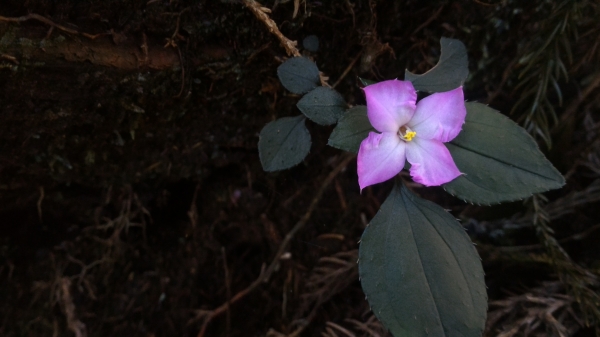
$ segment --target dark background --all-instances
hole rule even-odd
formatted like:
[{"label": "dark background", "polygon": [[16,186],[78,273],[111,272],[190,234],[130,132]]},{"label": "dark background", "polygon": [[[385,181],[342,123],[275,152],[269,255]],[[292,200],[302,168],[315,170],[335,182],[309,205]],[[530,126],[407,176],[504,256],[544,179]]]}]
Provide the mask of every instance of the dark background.
[{"label": "dark background", "polygon": [[[370,311],[358,281],[356,262],[359,236],[391,189],[391,182],[372,186],[359,194],[354,159],[332,179],[304,227],[292,236],[281,257],[277,253],[287,234],[303,216],[328,175],[347,157],[325,144],[332,129],[307,122],[314,145],[305,161],[287,172],[263,173],[256,146],[261,128],[273,119],[300,114],[295,105],[300,97],[287,92],[277,80],[276,69],[288,56],[278,41],[241,1],[88,1],[3,0],[0,6],[0,336],[195,336],[206,326],[205,336],[381,336],[387,335]],[[350,104],[365,104],[357,76],[374,80],[403,78],[404,69],[424,73],[438,61],[440,36],[462,40],[468,49],[471,73],[465,85],[466,99],[488,104],[523,125],[539,142],[541,148],[568,180],[565,188],[535,199],[488,207],[465,204],[438,188],[424,189],[403,176],[416,193],[449,209],[464,224],[482,256],[491,303],[486,336],[595,336],[600,320],[597,276],[599,272],[600,120],[600,9],[597,1],[377,1],[373,0],[303,1],[263,1],[283,34],[299,43],[299,50],[313,60]],[[303,50],[302,39],[315,34],[321,43],[317,53]],[[255,282],[275,258],[268,280]]]}]

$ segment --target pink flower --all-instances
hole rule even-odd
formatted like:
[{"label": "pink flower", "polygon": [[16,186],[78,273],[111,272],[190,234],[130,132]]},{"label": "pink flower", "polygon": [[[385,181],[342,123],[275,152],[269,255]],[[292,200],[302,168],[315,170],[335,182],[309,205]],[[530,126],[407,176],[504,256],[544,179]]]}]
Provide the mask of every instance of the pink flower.
[{"label": "pink flower", "polygon": [[466,110],[462,87],[446,92],[432,94],[416,103],[416,91],[410,81],[389,80],[364,87],[367,103],[367,112],[369,120],[374,128],[381,133],[370,132],[369,136],[361,142],[357,160],[358,173],[360,189],[392,178],[402,170],[406,159],[411,164],[410,173],[415,181],[427,186],[437,186],[448,182],[461,175],[444,143],[453,140],[460,132],[466,116]]}]

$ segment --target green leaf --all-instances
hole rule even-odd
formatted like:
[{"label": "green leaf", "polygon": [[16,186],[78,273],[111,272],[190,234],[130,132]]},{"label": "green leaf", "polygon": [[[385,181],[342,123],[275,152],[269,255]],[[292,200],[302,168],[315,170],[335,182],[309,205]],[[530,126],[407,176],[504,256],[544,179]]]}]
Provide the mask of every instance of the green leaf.
[{"label": "green leaf", "polygon": [[349,152],[358,153],[361,142],[366,138],[371,131],[376,132],[376,131],[371,125],[367,116],[366,106],[355,106],[342,115],[337,125],[334,129],[329,138],[328,145]]},{"label": "green leaf", "polygon": [[301,162],[309,152],[311,145],[311,139],[310,134],[305,125],[305,117],[301,115],[294,117],[284,117],[269,123],[261,130],[258,145],[260,161],[265,171],[276,171],[286,169],[294,166]]},{"label": "green leaf", "polygon": [[396,185],[379,211],[364,232],[361,240],[359,254],[359,273],[363,289],[374,313],[394,336],[427,337],[480,337],[486,321],[487,299],[483,270],[478,254],[462,226],[448,213],[436,204],[417,197],[405,188]]},{"label": "green leaf", "polygon": [[483,104],[471,102],[466,104],[467,110],[466,121],[460,134],[453,140],[446,144],[457,166],[463,175],[444,185],[446,191],[466,201],[479,204],[489,204],[522,199],[533,194],[562,187],[565,183],[564,178],[543,155],[534,139],[522,128],[505,116]]},{"label": "green leaf", "polygon": [[363,86],[364,87],[368,86],[369,85],[377,83],[377,82],[372,80],[366,79],[359,77],[358,78],[359,80]]},{"label": "green leaf", "polygon": [[443,92],[452,90],[462,85],[468,76],[468,60],[467,51],[463,43],[458,40],[442,37],[440,42],[441,44],[441,55],[439,61],[434,67],[424,74],[418,75],[412,73],[407,70],[405,72],[405,80],[411,81],[416,90],[431,92]]},{"label": "green leaf", "polygon": [[297,104],[297,106],[304,115],[313,121],[321,125],[330,125],[336,123],[345,110],[347,105],[343,97],[338,92],[333,89],[325,87],[317,87],[304,96],[302,98]]},{"label": "green leaf", "polygon": [[320,81],[319,71],[315,63],[304,57],[295,57],[289,59],[279,66],[277,70],[278,77],[285,88],[291,92],[297,94],[303,94],[310,91],[315,88],[316,88]]}]

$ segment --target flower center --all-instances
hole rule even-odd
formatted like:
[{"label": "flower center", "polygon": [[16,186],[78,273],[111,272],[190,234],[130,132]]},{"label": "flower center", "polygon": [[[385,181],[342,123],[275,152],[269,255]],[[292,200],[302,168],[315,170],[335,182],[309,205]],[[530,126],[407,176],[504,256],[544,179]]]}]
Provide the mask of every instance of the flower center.
[{"label": "flower center", "polygon": [[402,140],[409,142],[415,137],[417,133],[414,131],[413,131],[405,125],[405,126],[400,127],[398,131],[398,134]]}]

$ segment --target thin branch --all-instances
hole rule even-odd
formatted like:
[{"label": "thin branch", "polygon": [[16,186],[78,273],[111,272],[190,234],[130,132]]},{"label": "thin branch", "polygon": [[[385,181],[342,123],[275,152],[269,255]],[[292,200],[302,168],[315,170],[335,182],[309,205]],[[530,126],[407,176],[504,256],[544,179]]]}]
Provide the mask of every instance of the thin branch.
[{"label": "thin branch", "polygon": [[225,273],[224,278],[225,276],[226,294],[227,298],[226,307],[226,336],[229,337],[231,330],[231,316],[230,305],[231,291],[229,271],[227,265],[227,260],[225,247],[221,247],[222,252],[224,269]]},{"label": "thin branch", "polygon": [[442,5],[441,5],[437,11],[428,19],[422,24],[414,30],[412,34],[414,35],[415,34],[424,28],[428,26],[428,25],[439,17],[441,12],[444,8],[446,6]]},{"label": "thin branch", "polygon": [[39,221],[40,223],[44,223],[43,222],[42,203],[45,197],[44,187],[42,186],[39,187],[40,195],[37,202],[37,209]]},{"label": "thin branch", "polygon": [[276,36],[280,41],[289,56],[295,56],[297,57],[301,55],[297,48],[297,41],[293,41],[284,36],[279,29],[276,23],[267,15],[272,11],[254,0],[243,0],[244,5],[249,8],[256,17],[266,25],[270,32]]},{"label": "thin branch", "polygon": [[560,119],[559,125],[564,125],[570,117],[571,118],[575,114],[580,106],[590,94],[592,94],[596,88],[600,86],[600,75],[596,73],[594,80],[589,84],[585,88],[581,94],[575,99],[573,101],[565,110]]},{"label": "thin branch", "polygon": [[5,59],[15,64],[15,65],[19,65],[19,63],[17,59],[13,56],[6,54],[0,53],[0,57],[1,59]]},{"label": "thin branch", "polygon": [[474,2],[481,5],[486,6],[495,7],[493,6],[497,6],[501,3],[492,4],[494,3],[485,3],[478,0],[471,0]]},{"label": "thin branch", "polygon": [[[504,252],[516,252],[533,250],[546,248],[544,244],[533,244],[531,245],[509,246],[498,246],[494,247],[490,245],[490,249],[492,249]],[[580,233],[575,234],[571,236],[558,240],[557,241],[562,244],[577,241],[583,240],[591,234],[596,231],[600,229],[600,223],[593,226]],[[488,245],[486,245],[479,245],[484,247]]]},{"label": "thin branch", "polygon": [[354,66],[359,59],[362,54],[362,52],[361,50],[347,67],[342,74],[338,79],[332,86],[332,88],[335,88],[347,75]]},{"label": "thin branch", "polygon": [[19,23],[24,22],[30,20],[35,20],[41,22],[64,32],[75,35],[80,35],[93,40],[101,36],[108,35],[107,33],[95,34],[94,35],[83,32],[78,31],[61,25],[56,23],[51,20],[44,17],[40,15],[33,13],[28,15],[19,17],[6,17],[0,16],[0,21],[7,22]]},{"label": "thin branch", "polygon": [[211,311],[199,311],[196,319],[203,316],[204,321],[197,337],[204,337],[209,324],[213,319],[227,311],[231,305],[243,298],[257,288],[263,283],[267,282],[279,265],[281,257],[284,254],[295,234],[305,226],[322,197],[324,192],[334,179],[348,164],[355,156],[350,154],[345,154],[341,161],[319,186],[320,187],[311,202],[306,212],[302,217],[286,235],[279,247],[272,261],[267,268],[264,264],[258,278],[246,288],[238,293],[229,300],[224,303],[217,308]]},{"label": "thin branch", "polygon": [[177,46],[177,50],[178,52],[181,70],[181,87],[179,93],[175,96],[172,98],[180,98],[183,93],[185,85],[185,68],[182,55],[181,50],[179,46]]}]

